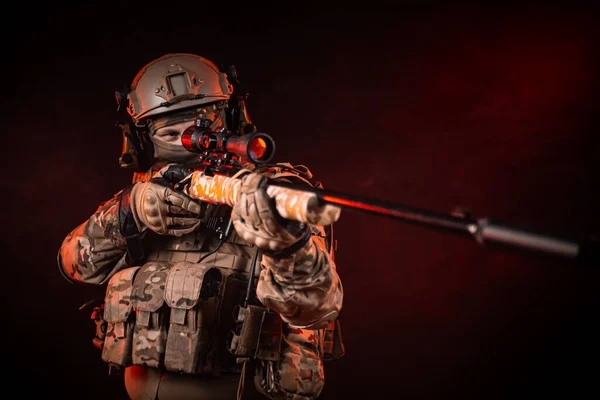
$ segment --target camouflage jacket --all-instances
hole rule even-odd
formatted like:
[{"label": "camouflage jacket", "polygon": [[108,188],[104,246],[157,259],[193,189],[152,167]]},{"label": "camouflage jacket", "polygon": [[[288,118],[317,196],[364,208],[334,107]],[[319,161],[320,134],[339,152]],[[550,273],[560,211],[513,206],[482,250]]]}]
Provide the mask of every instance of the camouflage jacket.
[{"label": "camouflage jacket", "polygon": [[[280,314],[283,320],[292,326],[300,328],[317,329],[327,326],[327,321],[341,310],[343,298],[343,290],[340,278],[337,273],[332,249],[328,249],[324,227],[312,226],[312,238],[305,246],[289,257],[277,260],[265,255],[261,259],[261,266],[256,295],[265,306]],[[126,241],[120,231],[118,214],[120,191],[109,200],[101,204],[88,220],[78,226],[66,236],[59,250],[58,257],[59,267],[70,280],[98,285],[105,284],[115,273],[130,266]],[[153,242],[154,250],[159,250],[174,238],[165,236]],[[153,173],[134,175],[134,182],[147,180]],[[231,248],[236,243],[229,243]]]}]

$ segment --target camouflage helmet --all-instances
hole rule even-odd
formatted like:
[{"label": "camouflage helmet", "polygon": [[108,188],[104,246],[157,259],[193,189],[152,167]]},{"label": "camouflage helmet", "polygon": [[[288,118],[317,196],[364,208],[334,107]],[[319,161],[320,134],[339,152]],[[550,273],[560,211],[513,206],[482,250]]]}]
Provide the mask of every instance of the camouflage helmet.
[{"label": "camouflage helmet", "polygon": [[135,77],[131,85],[131,90],[128,95],[129,104],[127,110],[129,114],[136,123],[144,118],[182,109],[229,99],[233,91],[233,87],[224,72],[221,72],[215,64],[203,57],[197,55],[185,53],[171,53],[162,56],[150,62],[141,69]]}]

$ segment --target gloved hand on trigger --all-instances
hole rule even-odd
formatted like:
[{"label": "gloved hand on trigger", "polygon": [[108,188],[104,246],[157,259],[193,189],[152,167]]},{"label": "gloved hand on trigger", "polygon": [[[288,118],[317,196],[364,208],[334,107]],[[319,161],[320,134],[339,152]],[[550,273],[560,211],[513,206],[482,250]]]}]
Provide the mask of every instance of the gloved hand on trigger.
[{"label": "gloved hand on trigger", "polygon": [[271,252],[279,252],[290,248],[309,234],[309,229],[306,224],[296,221],[285,219],[277,213],[273,200],[266,192],[266,179],[263,175],[256,173],[249,173],[241,178],[241,188],[239,198],[232,211],[232,221],[237,233],[246,241],[264,250],[267,255]]},{"label": "gloved hand on trigger", "polygon": [[130,201],[131,209],[136,223],[140,232],[147,228],[161,235],[181,236],[191,232],[200,224],[200,216],[201,208],[199,204],[189,197],[182,193],[175,191],[168,187],[151,182],[141,182],[135,184],[131,190]]}]

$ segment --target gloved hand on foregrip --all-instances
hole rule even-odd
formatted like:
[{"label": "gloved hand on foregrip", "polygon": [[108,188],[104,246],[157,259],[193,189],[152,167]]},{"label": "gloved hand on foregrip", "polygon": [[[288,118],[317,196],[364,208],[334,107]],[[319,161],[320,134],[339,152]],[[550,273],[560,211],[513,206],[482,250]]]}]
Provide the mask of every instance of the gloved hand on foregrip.
[{"label": "gloved hand on foregrip", "polygon": [[255,245],[261,249],[268,255],[284,251],[296,245],[301,241],[306,242],[310,237],[310,230],[306,224],[296,221],[285,219],[278,214],[272,199],[266,194],[266,179],[263,175],[256,173],[248,173],[241,178],[241,186],[239,198],[232,210],[232,221],[235,229],[239,236],[249,243]]},{"label": "gloved hand on foregrip", "polygon": [[161,235],[181,236],[191,232],[201,223],[200,218],[201,206],[196,202],[185,194],[175,191],[168,187],[151,182],[140,182],[135,184],[131,190],[130,201],[131,209],[136,223],[140,231],[147,228]]}]

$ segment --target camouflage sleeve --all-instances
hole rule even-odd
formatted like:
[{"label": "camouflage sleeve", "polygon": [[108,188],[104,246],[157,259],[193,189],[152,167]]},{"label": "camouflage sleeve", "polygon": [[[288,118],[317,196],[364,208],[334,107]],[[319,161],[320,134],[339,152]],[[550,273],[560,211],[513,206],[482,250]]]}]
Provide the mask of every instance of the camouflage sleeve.
[{"label": "camouflage sleeve", "polygon": [[262,256],[262,267],[257,289],[257,297],[267,307],[280,314],[283,320],[292,326],[305,329],[318,329],[326,327],[330,321],[335,319],[342,308],[343,296],[343,290],[341,280],[336,271],[336,265],[328,253],[324,238],[324,230],[319,227],[313,227],[313,234],[311,240],[302,248],[287,258],[275,259],[266,255]]},{"label": "camouflage sleeve", "polygon": [[68,234],[62,243],[58,255],[59,266],[67,277],[75,281],[93,284],[102,284],[108,281],[112,275],[127,265],[126,260],[126,242],[120,232],[118,216],[120,191],[111,199],[101,204],[91,217]]}]

